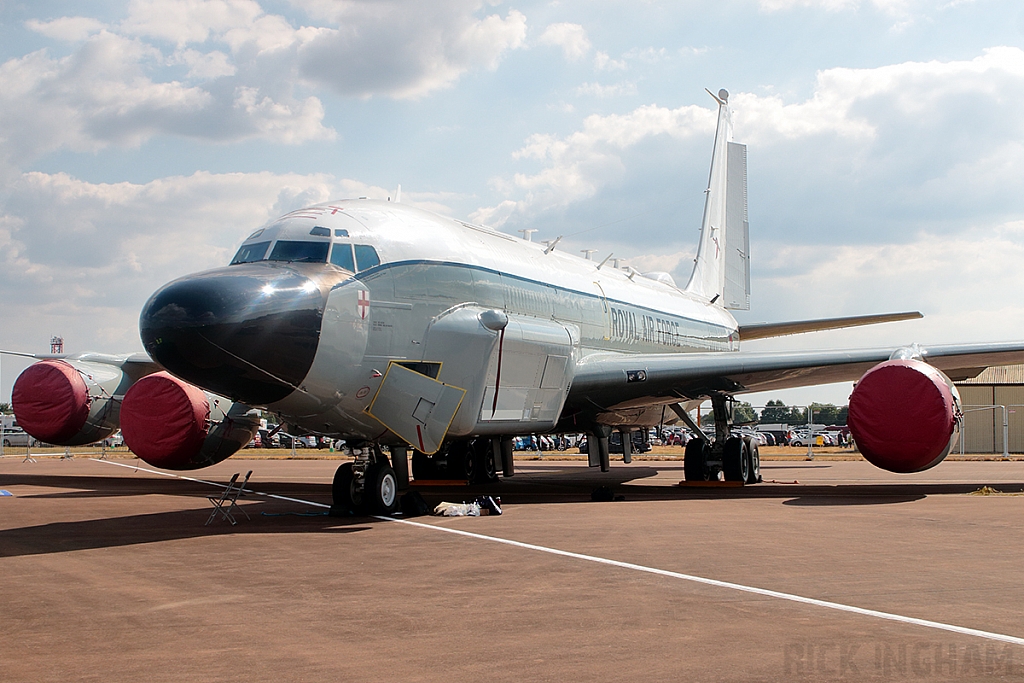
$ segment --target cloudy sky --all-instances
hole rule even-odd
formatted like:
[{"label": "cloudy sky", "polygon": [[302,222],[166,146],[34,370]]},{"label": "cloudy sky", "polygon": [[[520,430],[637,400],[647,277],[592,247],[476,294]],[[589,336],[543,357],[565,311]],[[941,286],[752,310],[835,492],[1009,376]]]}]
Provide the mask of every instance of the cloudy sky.
[{"label": "cloudy sky", "polygon": [[[272,217],[314,202],[360,196],[386,198],[401,184],[402,201],[503,229],[537,228],[539,239],[565,235],[564,248],[613,251],[640,269],[668,270],[685,282],[696,245],[716,110],[704,87],[732,92],[736,141],[748,143],[753,295],[746,323],[920,309],[925,320],[754,343],[749,348],[802,348],[1024,339],[1024,8],[1018,0],[626,0],[483,2],[475,0],[0,0],[0,348],[44,352],[52,334],[63,334],[67,351],[139,351],[137,316],[144,301],[161,284],[183,274],[224,264],[249,231]],[[781,398],[844,402],[849,387],[832,386]],[[21,362],[3,359],[0,401],[6,401]]]}]

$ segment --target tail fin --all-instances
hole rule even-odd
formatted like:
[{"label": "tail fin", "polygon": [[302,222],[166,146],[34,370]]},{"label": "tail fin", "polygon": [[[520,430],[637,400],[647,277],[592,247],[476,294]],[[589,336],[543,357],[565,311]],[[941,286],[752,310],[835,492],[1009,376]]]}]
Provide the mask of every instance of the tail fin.
[{"label": "tail fin", "polygon": [[714,97],[719,105],[719,114],[700,237],[694,269],[686,288],[687,292],[704,297],[724,308],[738,310],[749,310],[750,279],[749,274],[749,242],[747,208],[746,145],[730,142],[732,128],[728,92],[723,89]]}]

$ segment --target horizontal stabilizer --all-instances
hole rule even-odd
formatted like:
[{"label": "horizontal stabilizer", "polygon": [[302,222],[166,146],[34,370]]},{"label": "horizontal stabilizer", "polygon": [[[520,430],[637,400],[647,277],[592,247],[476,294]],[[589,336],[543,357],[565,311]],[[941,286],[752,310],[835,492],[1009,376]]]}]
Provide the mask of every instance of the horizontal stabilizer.
[{"label": "horizontal stabilizer", "polygon": [[740,325],[738,331],[741,342],[746,341],[819,331],[923,318],[921,312],[910,312],[857,316],[814,320],[783,322],[779,323],[760,323],[744,325]]}]

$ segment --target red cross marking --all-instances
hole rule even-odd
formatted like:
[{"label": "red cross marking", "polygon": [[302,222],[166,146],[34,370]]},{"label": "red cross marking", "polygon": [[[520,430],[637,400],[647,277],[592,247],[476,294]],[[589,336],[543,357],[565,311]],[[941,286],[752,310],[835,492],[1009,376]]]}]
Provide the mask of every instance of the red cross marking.
[{"label": "red cross marking", "polygon": [[361,319],[365,319],[370,305],[369,293],[368,290],[358,290],[357,309],[360,315]]}]

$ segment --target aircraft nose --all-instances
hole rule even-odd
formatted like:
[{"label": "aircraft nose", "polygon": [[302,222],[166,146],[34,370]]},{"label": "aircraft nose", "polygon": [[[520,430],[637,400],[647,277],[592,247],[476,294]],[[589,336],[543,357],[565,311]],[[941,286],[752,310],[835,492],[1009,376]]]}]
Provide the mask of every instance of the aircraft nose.
[{"label": "aircraft nose", "polygon": [[140,333],[145,348],[151,357],[177,376],[210,391],[252,405],[265,405],[282,399],[299,386],[308,372],[317,350],[326,298],[314,281],[292,269],[264,264],[243,264],[201,273],[171,282],[156,292],[144,307],[140,319]]}]

